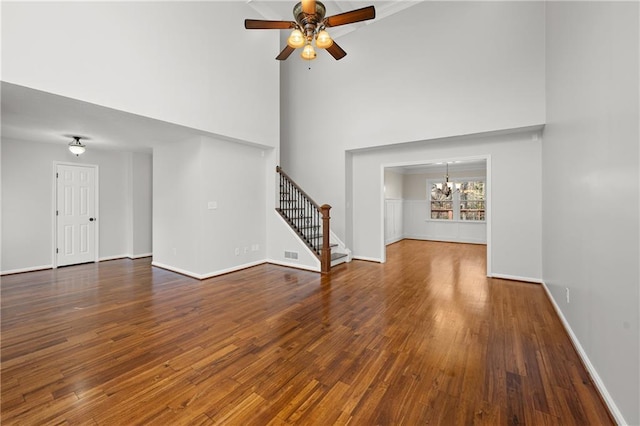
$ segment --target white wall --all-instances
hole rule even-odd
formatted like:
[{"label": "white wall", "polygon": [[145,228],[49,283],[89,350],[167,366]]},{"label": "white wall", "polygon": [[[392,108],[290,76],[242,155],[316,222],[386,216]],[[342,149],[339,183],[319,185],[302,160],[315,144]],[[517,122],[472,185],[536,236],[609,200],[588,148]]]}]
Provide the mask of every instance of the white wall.
[{"label": "white wall", "polygon": [[537,132],[529,131],[520,133],[467,137],[407,144],[402,146],[352,152],[352,180],[353,234],[348,241],[355,257],[376,260],[383,259],[381,241],[382,167],[414,163],[430,163],[454,159],[476,158],[490,156],[490,180],[489,191],[491,226],[490,230],[492,270],[493,275],[538,282],[541,278],[541,163],[540,156],[541,144]]},{"label": "white wall", "polygon": [[[281,80],[282,90],[282,166],[316,201],[332,205],[332,226],[341,238],[346,238],[345,218],[348,214],[345,202],[345,150],[543,124],[544,120],[544,2],[432,2],[419,2],[399,13],[341,37],[337,41],[349,54],[338,63],[325,52],[319,52],[309,71],[308,64],[295,55],[283,64]],[[317,121],[309,132],[309,118],[312,112]],[[313,99],[313,109],[309,110],[309,99]]]},{"label": "white wall", "polygon": [[395,172],[388,170],[384,170],[384,195],[385,199],[393,199],[398,200],[403,199],[403,174]]},{"label": "white wall", "polygon": [[[128,223],[133,203],[128,197],[130,159],[131,153],[90,149],[79,157],[71,154],[65,146],[51,144],[2,139],[2,249],[0,270],[4,272],[52,266],[53,240],[53,205],[54,161],[99,165],[99,258],[132,256],[149,252],[130,252],[132,234],[128,230],[141,234],[138,240],[141,248],[148,246],[143,235],[150,224],[150,216],[143,218],[144,208],[140,208],[135,228],[129,228]],[[137,192],[140,200],[137,204],[144,206],[143,200],[150,197],[141,186]],[[134,154],[142,161],[149,161],[150,154]],[[145,169],[136,170],[135,175],[143,179]]]},{"label": "white wall", "polygon": [[132,249],[131,253],[135,256],[148,255],[152,254],[152,221],[150,220],[152,216],[152,156],[147,153],[131,153],[132,161],[132,225]]},{"label": "white wall", "polygon": [[385,203],[384,212],[385,234],[385,244],[389,244],[401,240],[404,234],[403,215],[403,175],[389,170],[384,170],[384,190],[383,188]]},{"label": "white wall", "polygon": [[[404,211],[404,238],[454,242],[486,244],[487,222],[431,220],[428,202],[427,180],[434,180],[443,181],[445,172],[444,166],[440,173],[433,172],[427,173],[415,173],[405,174],[403,182],[405,190]],[[486,167],[479,169],[457,170],[449,170],[450,179],[463,178],[486,178]]]},{"label": "white wall", "polygon": [[384,236],[384,240],[386,245],[396,242],[404,238],[404,204],[402,199],[384,199],[384,225],[385,229]]},{"label": "white wall", "polygon": [[[445,169],[443,165],[442,172],[416,173],[406,173],[403,177],[404,198],[412,200],[428,200],[427,181],[430,180],[444,181]],[[486,167],[481,168],[464,170],[458,171],[450,170],[449,175],[450,179],[461,178],[486,178]]]},{"label": "white wall", "polygon": [[[262,150],[246,145],[205,137],[198,137],[190,140],[167,144],[154,150],[153,167],[153,241],[154,264],[201,278],[215,275],[264,261],[266,257],[266,221],[265,167],[267,162]],[[214,203],[213,209],[209,208],[209,202]]]},{"label": "white wall", "polygon": [[279,144],[279,100],[278,63],[273,57],[280,51],[278,31],[246,31],[243,25],[244,18],[256,16],[256,12],[245,3],[232,1],[198,2],[2,2],[2,80],[8,82],[238,139],[273,146]]},{"label": "white wall", "polygon": [[[548,2],[546,40],[547,120],[542,151],[543,189],[543,278],[555,302],[568,325],[579,349],[587,358],[597,378],[606,388],[606,395],[620,424],[640,425],[640,312],[639,147],[639,6],[637,2]],[[570,303],[565,299],[566,288],[570,289]]]}]

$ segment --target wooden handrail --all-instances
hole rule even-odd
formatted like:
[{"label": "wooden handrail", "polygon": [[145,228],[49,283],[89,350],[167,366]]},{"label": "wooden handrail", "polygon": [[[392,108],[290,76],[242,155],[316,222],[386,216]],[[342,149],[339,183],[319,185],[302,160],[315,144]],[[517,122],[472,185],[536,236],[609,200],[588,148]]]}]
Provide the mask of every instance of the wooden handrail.
[{"label": "wooden handrail", "polygon": [[303,195],[320,211],[320,207],[303,189],[298,186],[296,182],[279,167],[281,166],[276,166],[276,172],[282,175],[283,176]]}]

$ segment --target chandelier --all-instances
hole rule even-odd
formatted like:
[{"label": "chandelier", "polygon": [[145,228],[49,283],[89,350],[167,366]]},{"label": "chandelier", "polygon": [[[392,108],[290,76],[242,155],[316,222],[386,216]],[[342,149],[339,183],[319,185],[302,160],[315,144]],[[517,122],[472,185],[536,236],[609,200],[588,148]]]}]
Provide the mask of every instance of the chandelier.
[{"label": "chandelier", "polygon": [[[459,192],[461,188],[461,183],[454,183],[449,181],[448,167],[448,163],[446,163],[446,172],[444,177],[444,181],[441,183],[436,183],[436,188],[443,196],[448,198],[450,196],[455,192]],[[455,190],[453,189],[455,185]]]}]

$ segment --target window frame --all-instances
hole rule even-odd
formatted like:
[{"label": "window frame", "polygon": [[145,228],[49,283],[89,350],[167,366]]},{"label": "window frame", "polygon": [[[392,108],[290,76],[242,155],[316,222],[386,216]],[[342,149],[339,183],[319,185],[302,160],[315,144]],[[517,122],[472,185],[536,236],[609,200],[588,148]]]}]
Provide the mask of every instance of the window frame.
[{"label": "window frame", "polygon": [[[461,202],[460,197],[460,193],[455,190],[451,197],[451,200],[432,200],[431,195],[431,190],[434,184],[443,183],[443,178],[427,178],[427,202],[428,206],[427,221],[431,221],[445,223],[486,223],[487,205],[487,180],[486,176],[465,176],[463,177],[449,178],[449,183],[450,181],[455,189],[457,183],[461,185],[466,182],[476,181],[477,182],[483,182],[484,186],[484,209],[471,209],[475,211],[484,211],[484,220],[478,220],[462,219],[460,206]],[[432,218],[432,202],[452,202],[452,219]],[[479,200],[464,200],[467,201],[481,201]]]}]

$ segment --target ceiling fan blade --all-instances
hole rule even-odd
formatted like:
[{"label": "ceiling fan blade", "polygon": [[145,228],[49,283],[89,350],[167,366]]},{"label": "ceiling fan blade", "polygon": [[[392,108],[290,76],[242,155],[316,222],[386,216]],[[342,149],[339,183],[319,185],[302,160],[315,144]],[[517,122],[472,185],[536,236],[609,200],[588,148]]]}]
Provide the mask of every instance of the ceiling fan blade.
[{"label": "ceiling fan blade", "polygon": [[314,15],[316,12],[316,1],[314,0],[303,0],[301,1],[302,5],[302,10],[305,14],[309,14]]},{"label": "ceiling fan blade", "polygon": [[339,60],[343,58],[347,54],[334,40],[333,44],[329,47],[326,50],[337,60]]},{"label": "ceiling fan blade", "polygon": [[282,61],[287,59],[295,49],[291,47],[288,45],[285,46],[285,47],[276,58],[277,60],[281,60]]},{"label": "ceiling fan blade", "polygon": [[275,21],[265,20],[245,19],[245,29],[286,29],[295,28],[295,23],[290,21]]},{"label": "ceiling fan blade", "polygon": [[363,8],[354,10],[347,12],[335,15],[329,17],[324,20],[326,27],[333,27],[353,23],[367,20],[375,18],[375,6],[369,6]]}]

